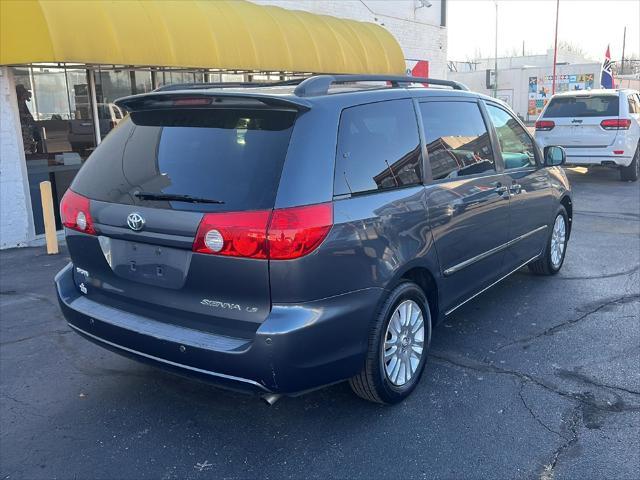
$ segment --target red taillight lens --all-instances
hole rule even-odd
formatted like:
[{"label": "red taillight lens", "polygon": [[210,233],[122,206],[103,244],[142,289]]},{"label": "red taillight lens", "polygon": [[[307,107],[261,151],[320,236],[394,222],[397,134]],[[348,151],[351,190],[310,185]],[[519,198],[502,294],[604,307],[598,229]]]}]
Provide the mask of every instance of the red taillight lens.
[{"label": "red taillight lens", "polygon": [[96,232],[90,212],[90,200],[68,189],[63,197],[60,206],[60,210],[62,222],[65,227],[85,233],[90,234],[96,234]]},{"label": "red taillight lens", "polygon": [[300,207],[274,210],[268,230],[269,252],[269,258],[281,260],[298,258],[308,254],[319,246],[330,230],[333,223],[333,205],[329,203]]},{"label": "red taillight lens", "polygon": [[601,127],[606,130],[624,130],[629,129],[631,123],[631,119],[606,119],[601,121]]},{"label": "red taillight lens", "polygon": [[535,122],[535,129],[539,131],[548,131],[552,130],[555,126],[555,124],[553,121],[545,120],[540,120]]},{"label": "red taillight lens", "polygon": [[193,247],[193,251],[201,253],[253,258],[267,258],[267,250],[266,233],[271,211],[256,211],[255,212],[219,213],[205,214],[200,224]]},{"label": "red taillight lens", "polygon": [[193,247],[193,252],[249,258],[286,260],[302,257],[317,248],[327,235],[333,223],[333,208],[331,203],[267,211],[205,214],[200,224]]}]

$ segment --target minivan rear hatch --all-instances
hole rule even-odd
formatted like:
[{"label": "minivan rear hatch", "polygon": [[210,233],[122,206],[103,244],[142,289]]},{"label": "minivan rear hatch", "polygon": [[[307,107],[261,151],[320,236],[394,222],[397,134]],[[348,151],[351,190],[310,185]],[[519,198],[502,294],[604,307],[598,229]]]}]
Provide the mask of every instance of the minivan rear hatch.
[{"label": "minivan rear hatch", "polygon": [[619,112],[619,98],[617,94],[581,94],[573,96],[558,96],[551,99],[542,116],[542,120],[554,122],[553,128],[545,133],[545,143],[577,148],[604,148],[613,144],[616,137],[617,131],[603,128],[600,123],[605,120],[618,118]]},{"label": "minivan rear hatch", "polygon": [[75,267],[76,283],[83,283],[83,293],[99,302],[172,323],[234,336],[250,336],[270,312],[269,267],[267,259],[193,252],[196,233],[205,214],[219,213],[230,223],[241,222],[244,215],[272,210],[290,138],[298,111],[285,105],[273,106],[238,101],[217,109],[195,97],[167,96],[169,101],[151,108],[133,111],[113,130],[89,158],[72,183],[70,191],[90,200],[90,215],[97,234],[89,235],[68,231],[67,244]]}]

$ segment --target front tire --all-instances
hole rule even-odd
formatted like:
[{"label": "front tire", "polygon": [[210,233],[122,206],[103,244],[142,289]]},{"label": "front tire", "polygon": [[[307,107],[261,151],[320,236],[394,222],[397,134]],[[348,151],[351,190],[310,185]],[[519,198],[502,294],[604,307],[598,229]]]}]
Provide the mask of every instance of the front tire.
[{"label": "front tire", "polygon": [[620,175],[622,181],[637,181],[640,175],[640,143],[637,148],[632,161],[629,166],[620,168]]},{"label": "front tire", "polygon": [[541,275],[554,275],[558,273],[562,267],[564,261],[568,239],[568,216],[564,207],[560,206],[554,220],[553,226],[543,254],[536,260],[529,264],[529,268],[533,273]]},{"label": "front tire", "polygon": [[408,281],[400,284],[391,292],[379,311],[371,330],[368,341],[368,349],[363,370],[349,381],[352,389],[357,395],[366,400],[384,404],[395,404],[406,398],[413,391],[420,379],[424,369],[431,337],[431,319],[428,301],[423,291],[417,284]]}]

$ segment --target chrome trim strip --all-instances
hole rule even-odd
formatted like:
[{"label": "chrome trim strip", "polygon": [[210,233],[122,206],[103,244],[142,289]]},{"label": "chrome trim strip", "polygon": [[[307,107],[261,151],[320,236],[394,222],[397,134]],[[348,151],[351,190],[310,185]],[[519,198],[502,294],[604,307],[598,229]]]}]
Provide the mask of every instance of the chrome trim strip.
[{"label": "chrome trim strip", "polygon": [[266,387],[255,381],[243,378],[202,369],[164,359],[122,346],[96,336],[68,322],[67,323],[70,327],[84,335],[111,346],[128,352],[137,355],[162,363],[192,371],[199,373],[234,381],[250,384],[257,387],[266,392],[270,392]]},{"label": "chrome trim strip", "polygon": [[478,255],[464,261],[445,270],[444,273],[445,276],[449,276],[465,268],[494,254],[504,250],[509,247],[509,242],[507,242],[501,245],[500,245]]},{"label": "chrome trim strip", "polygon": [[494,254],[504,250],[518,242],[538,232],[546,229],[548,225],[544,225],[513,239],[505,243],[464,261],[447,269],[443,272],[445,276],[449,276],[465,268]]},{"label": "chrome trim strip", "polygon": [[526,261],[522,264],[516,268],[494,282],[476,293],[459,304],[451,309],[445,312],[445,316],[447,316],[465,304],[484,292],[497,284],[515,272],[540,256],[542,252]]}]

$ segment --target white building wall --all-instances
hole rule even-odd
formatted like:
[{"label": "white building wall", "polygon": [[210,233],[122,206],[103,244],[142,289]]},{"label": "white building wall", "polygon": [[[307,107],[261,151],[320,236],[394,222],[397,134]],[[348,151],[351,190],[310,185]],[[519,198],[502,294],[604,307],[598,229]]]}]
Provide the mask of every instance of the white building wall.
[{"label": "white building wall", "polygon": [[[545,67],[553,65],[553,61],[554,53],[553,49],[548,49],[546,54],[504,57],[498,57],[497,62],[499,71],[505,69],[528,67]],[[456,61],[452,62],[460,73],[479,70],[494,69],[495,61],[495,57],[487,57],[468,62],[464,61]],[[561,49],[559,49],[557,55],[557,64],[567,63],[570,64],[583,64],[592,63],[592,60],[588,59],[580,54]]]},{"label": "white building wall", "polygon": [[0,67],[0,248],[7,248],[25,245],[35,238],[31,205],[25,160],[14,81],[10,70],[6,67]]},{"label": "white building wall", "polygon": [[[529,77],[542,77],[552,75],[552,67],[550,65],[545,67],[529,68],[513,68],[498,71],[498,97],[507,102],[518,115],[526,121],[536,121],[537,114],[528,114],[529,94]],[[448,78],[462,83],[468,86],[470,90],[492,96],[494,90],[486,88],[486,69],[472,72],[449,72]],[[599,87],[601,65],[597,63],[581,64],[558,65],[556,69],[556,76],[567,75],[595,74],[595,88]]]},{"label": "white building wall", "polygon": [[433,0],[423,3],[432,5],[430,7],[422,6],[422,2],[415,0],[387,0],[383,1],[365,0],[251,0],[255,3],[262,5],[271,5],[294,10],[299,10],[353,20],[375,23],[384,27],[396,38],[402,49],[406,59],[429,60],[429,76],[435,78],[447,78],[447,27],[441,27],[441,0]]}]

